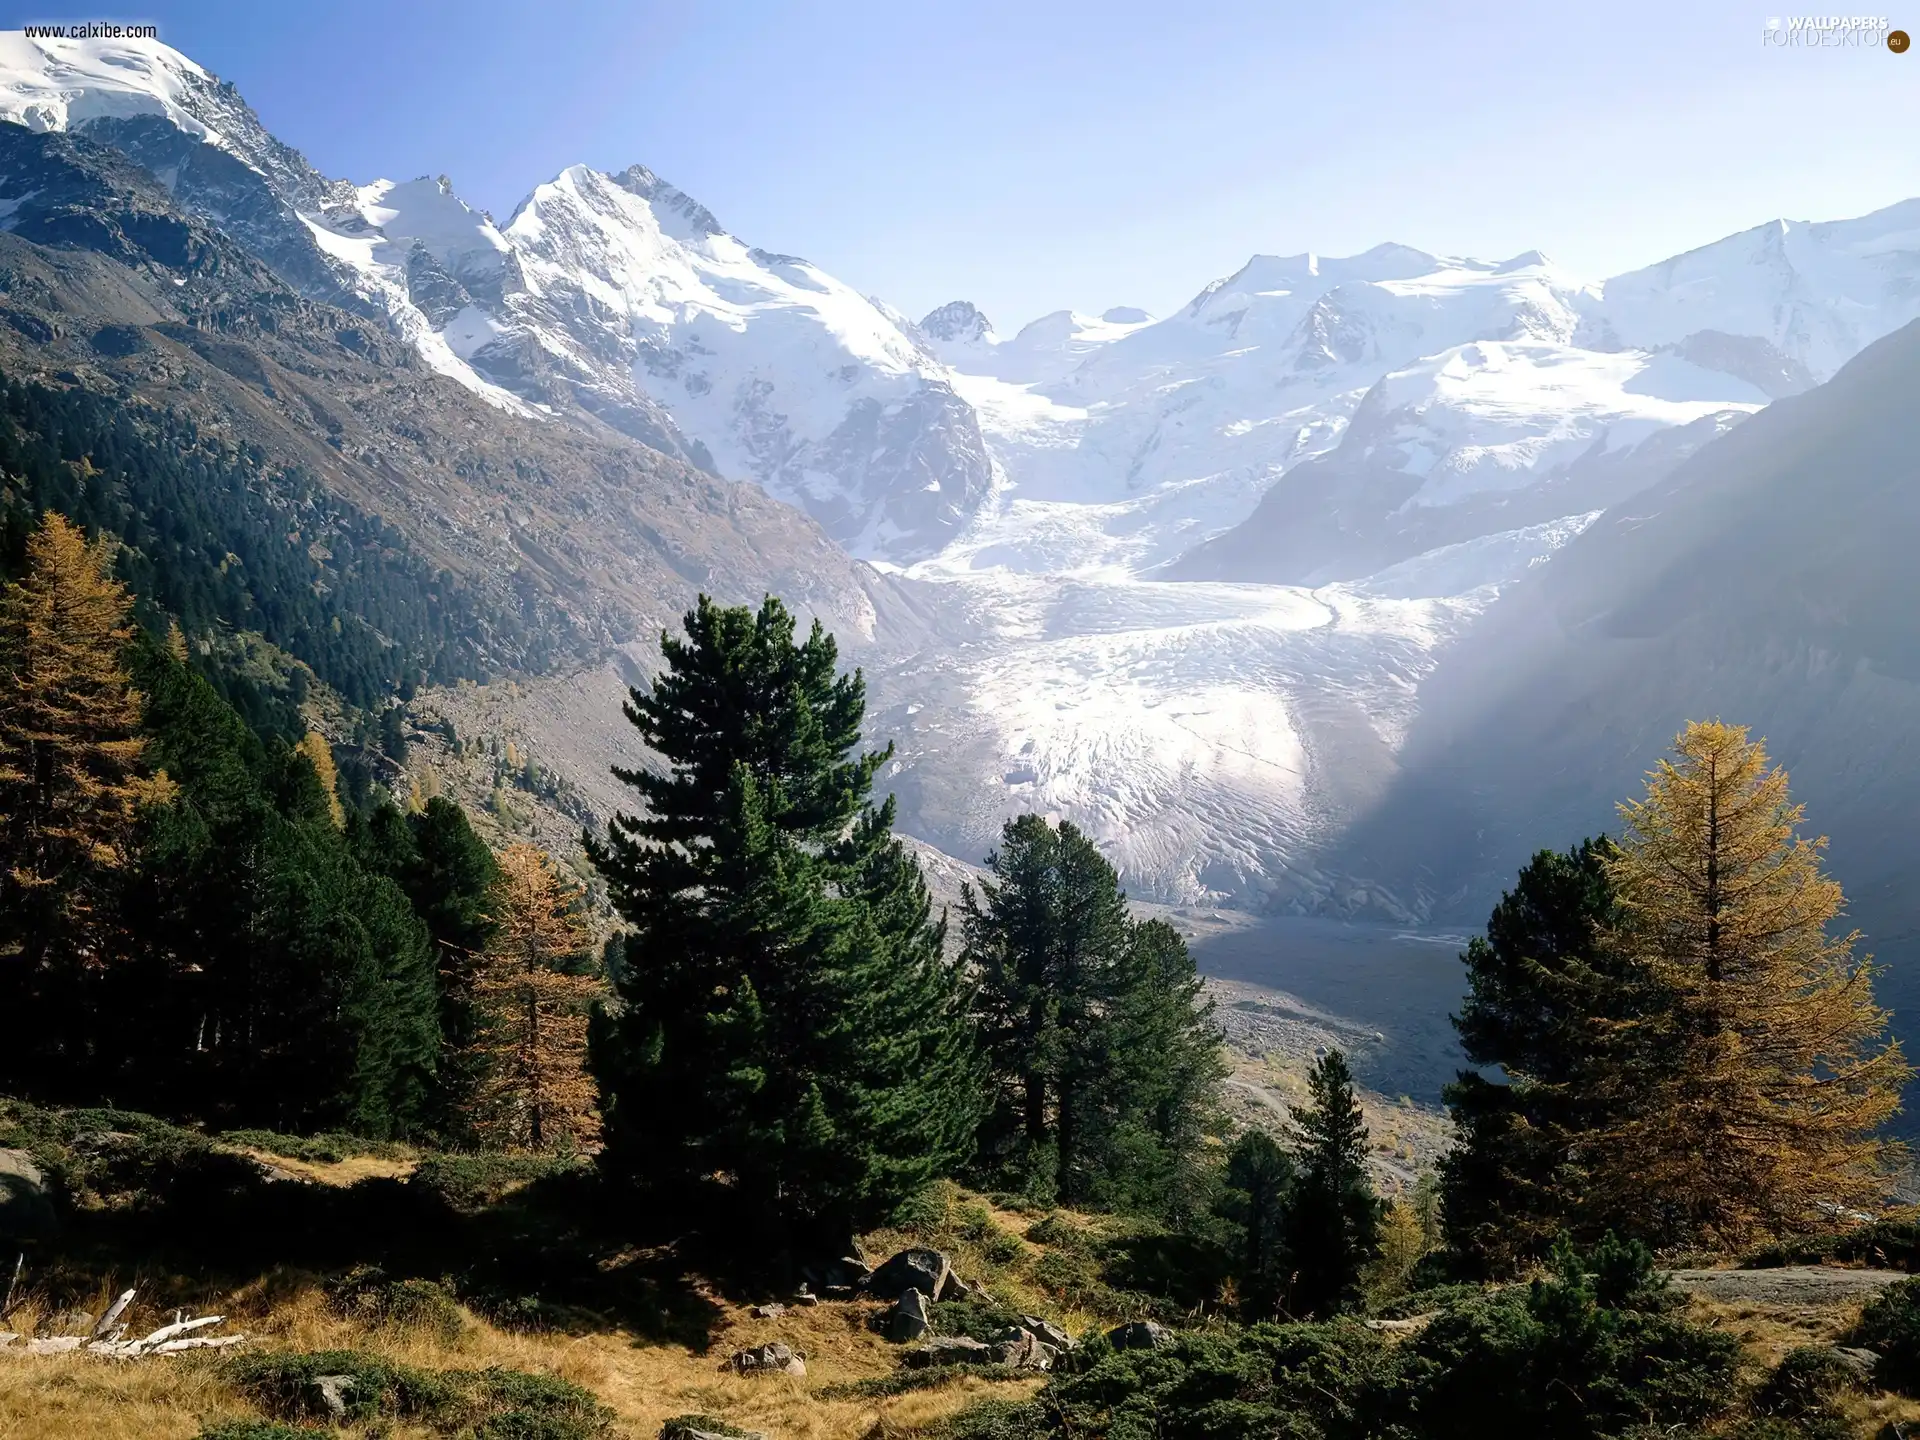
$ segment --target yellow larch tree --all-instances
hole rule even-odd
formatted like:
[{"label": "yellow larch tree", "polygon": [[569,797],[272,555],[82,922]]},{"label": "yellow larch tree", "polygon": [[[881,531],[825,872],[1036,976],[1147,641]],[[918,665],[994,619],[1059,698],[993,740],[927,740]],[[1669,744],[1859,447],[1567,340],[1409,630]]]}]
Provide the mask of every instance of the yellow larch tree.
[{"label": "yellow larch tree", "polygon": [[542,1150],[566,1140],[578,1145],[597,1137],[596,1090],[586,1070],[588,1011],[602,987],[595,978],[565,972],[560,966],[581,953],[589,938],[578,913],[579,889],[563,881],[542,849],[519,842],[500,853],[489,915],[496,928],[475,975],[474,993],[482,1009],[485,1076],[476,1093],[474,1123],[481,1137],[504,1147]]},{"label": "yellow larch tree", "polygon": [[1855,955],[1858,932],[1836,932],[1844,903],[1841,887],[1820,868],[1825,841],[1799,835],[1804,809],[1789,800],[1787,775],[1742,726],[1702,721],[1688,725],[1648,781],[1644,798],[1621,806],[1623,834],[1607,865],[1626,918],[1611,942],[1640,966],[1661,999],[1620,1050],[1642,1062],[1621,1083],[1638,1093],[1634,1104],[1582,1147],[1597,1203],[1663,1210],[1671,1233],[1727,1248],[1829,1222],[1831,1207],[1868,1203],[1886,1193],[1888,1148],[1878,1131],[1898,1109],[1900,1091],[1910,1072],[1897,1044],[1884,1041],[1887,1013],[1874,1003],[1870,960]]},{"label": "yellow larch tree", "polygon": [[18,976],[32,993],[101,965],[110,946],[109,881],[127,862],[140,805],[166,797],[167,779],[141,773],[146,741],[139,731],[143,703],[124,667],[131,599],[111,574],[111,553],[104,537],[92,543],[61,515],[49,512],[28,540],[26,574],[0,592],[0,962],[19,965]]},{"label": "yellow larch tree", "polygon": [[311,764],[327,796],[330,818],[336,829],[344,828],[346,816],[338,791],[338,774],[330,743],[319,731],[308,731],[296,748]]}]

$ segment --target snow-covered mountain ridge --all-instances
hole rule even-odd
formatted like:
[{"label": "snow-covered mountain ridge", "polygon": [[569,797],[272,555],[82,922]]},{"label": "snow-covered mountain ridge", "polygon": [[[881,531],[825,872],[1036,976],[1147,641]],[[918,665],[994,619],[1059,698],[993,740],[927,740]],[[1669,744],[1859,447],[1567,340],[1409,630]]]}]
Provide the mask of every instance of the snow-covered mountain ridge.
[{"label": "snow-covered mountain ridge", "polygon": [[947,370],[882,307],[801,259],[754,248],[726,233],[708,210],[640,165],[610,176],[576,165],[535,189],[504,227],[463,203],[445,178],[357,185],[329,179],[267,133],[234,88],[159,42],[30,40],[17,32],[0,36],[0,118],[39,129],[71,129],[125,151],[153,172],[183,207],[228,231],[308,295],[384,316],[433,368],[509,410],[588,413],[653,446],[763,487],[808,511],[853,552],[909,561],[937,550],[976,507],[990,485],[990,466],[972,409],[954,393]]}]

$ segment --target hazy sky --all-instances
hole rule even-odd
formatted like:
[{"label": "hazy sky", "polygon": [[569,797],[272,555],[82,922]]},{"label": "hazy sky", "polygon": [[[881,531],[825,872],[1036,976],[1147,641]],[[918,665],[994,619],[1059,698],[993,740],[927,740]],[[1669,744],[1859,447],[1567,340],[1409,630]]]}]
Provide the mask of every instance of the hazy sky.
[{"label": "hazy sky", "polygon": [[[533,185],[575,161],[613,170],[639,160],[697,197],[747,242],[804,257],[916,315],[949,298],[974,299],[1005,333],[1048,309],[1137,304],[1163,314],[1256,252],[1349,254],[1385,240],[1497,259],[1534,247],[1597,279],[1776,216],[1818,219],[1854,215],[1920,192],[1920,51],[1767,49],[1761,33],[1783,2],[1556,5],[1027,0],[881,0],[840,3],[439,3],[150,0],[146,9],[91,17],[157,22],[163,39],[239,86],[271,129],[329,174],[364,180],[446,172],[464,197],[502,219]],[[0,9],[10,23],[78,20],[78,0],[40,0],[39,8]]]}]

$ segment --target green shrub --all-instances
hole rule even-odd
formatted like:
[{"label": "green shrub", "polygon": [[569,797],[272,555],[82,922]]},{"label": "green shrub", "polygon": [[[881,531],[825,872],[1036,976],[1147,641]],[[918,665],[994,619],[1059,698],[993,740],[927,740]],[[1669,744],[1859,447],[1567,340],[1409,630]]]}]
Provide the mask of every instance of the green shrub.
[{"label": "green shrub", "polygon": [[978,1201],[971,1201],[958,1206],[949,1218],[954,1234],[961,1240],[976,1243],[983,1243],[1001,1232],[986,1206]]},{"label": "green shrub", "polygon": [[[1856,1433],[1852,1425],[1842,1416],[1821,1414],[1795,1418],[1765,1417],[1736,1422],[1731,1428],[1716,1432],[1711,1440],[1856,1440]],[[1647,1436],[1647,1440],[1707,1440],[1703,1433],[1694,1432],[1684,1436]]]},{"label": "green shrub", "polygon": [[473,1304],[486,1318],[499,1328],[525,1333],[559,1328],[563,1316],[553,1305],[535,1295],[521,1294],[476,1299]]},{"label": "green shrub", "polygon": [[1840,1395],[1859,1388],[1861,1379],[1854,1366],[1830,1347],[1808,1346],[1791,1350],[1771,1374],[1755,1399],[1755,1407],[1762,1415],[1798,1418],[1819,1415]]},{"label": "green shrub", "polygon": [[892,1227],[922,1235],[927,1235],[942,1228],[946,1223],[951,1195],[951,1185],[945,1181],[936,1181],[911,1194],[896,1208],[890,1218]]},{"label": "green shrub", "polygon": [[424,1279],[391,1279],[378,1266],[363,1266],[328,1282],[326,1289],[329,1305],[337,1314],[392,1328],[423,1330],[451,1343],[465,1332],[467,1322],[452,1291],[442,1283]]},{"label": "green shrub", "polygon": [[972,1405],[940,1426],[936,1432],[945,1440],[1037,1440],[1052,1434],[1051,1418],[1040,1402],[1011,1402],[1000,1400],[987,1400]]},{"label": "green shrub", "polygon": [[1875,1386],[1909,1395],[1920,1395],[1920,1279],[1901,1281],[1883,1289],[1865,1306],[1849,1342],[1873,1350],[1881,1357],[1874,1371]]},{"label": "green shrub", "polygon": [[475,1429],[476,1440],[588,1440],[610,1432],[614,1416],[586,1389],[558,1378],[496,1367],[468,1377],[474,1402],[489,1411]]},{"label": "green shrub", "polygon": [[1419,1422],[1417,1434],[1437,1440],[1474,1440],[1490,1434],[1515,1434],[1551,1440],[1624,1435],[1640,1424],[1675,1429],[1716,1417],[1726,1409],[1736,1375],[1739,1348],[1734,1338],[1671,1317],[1671,1294],[1655,1275],[1643,1246],[1614,1242],[1581,1257],[1564,1244],[1556,1249],[1554,1276],[1449,1306],[1401,1351],[1396,1407]]},{"label": "green shrub", "polygon": [[1018,1265],[1027,1257],[1027,1251],[1019,1237],[996,1227],[993,1232],[981,1242],[981,1253],[989,1264],[1003,1268]]},{"label": "green shrub", "polygon": [[200,1431],[198,1440],[314,1440],[327,1432],[311,1427],[294,1427],[277,1422],[253,1419],[241,1419],[211,1423]]},{"label": "green shrub", "polygon": [[240,1356],[227,1363],[227,1376],[243,1394],[271,1415],[284,1420],[328,1420],[331,1416],[316,1382],[321,1375],[348,1375],[352,1381],[341,1396],[350,1422],[387,1418],[417,1419],[429,1423],[457,1417],[465,1396],[456,1374],[423,1371],[358,1351],[264,1353]]},{"label": "green shrub", "polygon": [[83,1208],[150,1211],[170,1203],[203,1204],[219,1195],[258,1185],[258,1173],[251,1160],[221,1151],[202,1135],[140,1113],[107,1109],[52,1110],[15,1101],[0,1101],[0,1144],[28,1149],[50,1174],[65,1203]]},{"label": "green shrub", "polygon": [[1028,1228],[1026,1237],[1029,1241],[1063,1253],[1092,1256],[1094,1249],[1094,1239],[1087,1229],[1057,1212],[1050,1212]]},{"label": "green shrub", "polygon": [[501,1368],[478,1371],[421,1371],[360,1351],[251,1355],[228,1362],[227,1375],[256,1405],[282,1420],[327,1420],[329,1413],[316,1381],[322,1375],[348,1375],[352,1382],[342,1396],[349,1422],[401,1419],[480,1440],[592,1440],[609,1432],[614,1416],[588,1390],[561,1379]]},{"label": "green shrub", "polygon": [[416,1168],[409,1183],[417,1192],[437,1197],[455,1211],[471,1213],[495,1205],[512,1192],[531,1183],[581,1168],[584,1162],[574,1156],[484,1153],[480,1154],[445,1154],[430,1156]]},{"label": "green shrub", "polygon": [[935,1335],[958,1336],[984,1341],[993,1340],[996,1335],[1019,1322],[1019,1313],[995,1301],[978,1296],[935,1302],[929,1311]]},{"label": "green shrub", "polygon": [[[1305,1440],[1332,1434],[1357,1440],[1375,1433],[1372,1415],[1387,1387],[1382,1378],[1392,1362],[1392,1351],[1378,1336],[1355,1323],[1264,1324],[1245,1329],[1179,1333],[1165,1349],[1118,1351],[1098,1337],[1071,1354],[1039,1398],[1042,1432],[1059,1436],[1102,1435],[1121,1440]],[[1023,1408],[1008,1411],[988,1422],[1012,1435],[1036,1422],[1036,1414]]]},{"label": "green shrub", "polygon": [[361,1155],[387,1159],[405,1158],[412,1153],[409,1147],[396,1142],[373,1140],[338,1132],[327,1132],[311,1136],[290,1136],[259,1129],[243,1129],[221,1132],[217,1138],[223,1143],[261,1151],[271,1155],[314,1163],[338,1163]]},{"label": "green shrub", "polygon": [[944,1428],[954,1440],[1287,1440],[1618,1440],[1705,1435],[1698,1427],[1723,1421],[1737,1391],[1738,1345],[1732,1338],[1676,1318],[1671,1295],[1642,1247],[1613,1240],[1581,1256],[1562,1246],[1549,1279],[1496,1291],[1462,1289],[1425,1297],[1421,1307],[1439,1312],[1423,1331],[1397,1344],[1349,1319],[1322,1324],[1268,1324],[1178,1332],[1159,1350],[1116,1350],[1101,1336],[1064,1355],[1034,1404],[973,1406]]}]

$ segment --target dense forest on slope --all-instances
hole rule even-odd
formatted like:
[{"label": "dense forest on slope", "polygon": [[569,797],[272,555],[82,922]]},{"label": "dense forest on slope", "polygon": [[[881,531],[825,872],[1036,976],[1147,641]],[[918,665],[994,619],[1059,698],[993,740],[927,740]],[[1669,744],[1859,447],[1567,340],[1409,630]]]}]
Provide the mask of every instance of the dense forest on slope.
[{"label": "dense forest on slope", "polygon": [[[56,509],[83,525],[113,533],[122,543],[116,566],[151,615],[172,615],[190,637],[224,628],[256,631],[303,662],[354,705],[371,707],[403,685],[484,677],[492,627],[515,625],[510,615],[483,622],[475,598],[451,575],[426,563],[390,524],[329,493],[303,472],[273,467],[260,452],[205,433],[190,415],[125,406],[74,388],[61,389],[0,376],[0,565],[17,572],[27,535],[42,510]],[[515,627],[501,637],[518,650],[528,638]]]}]

